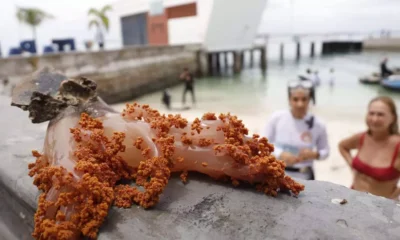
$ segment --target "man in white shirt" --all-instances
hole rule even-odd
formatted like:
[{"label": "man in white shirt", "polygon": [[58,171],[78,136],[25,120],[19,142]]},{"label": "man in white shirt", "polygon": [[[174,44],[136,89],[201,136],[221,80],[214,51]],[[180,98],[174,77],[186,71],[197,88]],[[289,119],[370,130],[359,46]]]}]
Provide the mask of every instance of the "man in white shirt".
[{"label": "man in white shirt", "polygon": [[318,118],[308,112],[308,108],[311,97],[311,90],[313,86],[309,82],[297,81],[289,84],[288,88],[290,108],[289,110],[284,110],[273,113],[266,126],[263,135],[268,138],[268,141],[275,145],[273,154],[279,159],[285,161],[287,174],[293,177],[311,180],[315,180],[313,164],[314,160],[321,160],[326,159],[329,155],[330,149],[325,124]]}]

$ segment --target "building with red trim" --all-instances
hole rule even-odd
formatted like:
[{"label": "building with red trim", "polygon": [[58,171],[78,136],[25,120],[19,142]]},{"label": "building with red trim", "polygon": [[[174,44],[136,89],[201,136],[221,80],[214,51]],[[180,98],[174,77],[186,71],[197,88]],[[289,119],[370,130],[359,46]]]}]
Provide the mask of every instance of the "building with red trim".
[{"label": "building with red trim", "polygon": [[[122,46],[137,45],[161,45],[195,43],[201,43],[204,36],[204,32],[206,24],[205,21],[211,9],[210,0],[203,0],[199,1],[193,0],[122,0],[114,3],[114,8],[119,16],[121,31]],[[206,10],[209,6],[209,11]]]},{"label": "building with red trim", "polygon": [[257,33],[259,24],[265,9],[267,0],[253,0],[249,1],[241,0],[121,0],[113,4],[113,8],[120,26],[122,46],[141,45],[147,45],[151,46],[160,45],[165,45],[188,44],[195,43],[200,44],[209,51],[221,51],[247,49],[251,48]]}]

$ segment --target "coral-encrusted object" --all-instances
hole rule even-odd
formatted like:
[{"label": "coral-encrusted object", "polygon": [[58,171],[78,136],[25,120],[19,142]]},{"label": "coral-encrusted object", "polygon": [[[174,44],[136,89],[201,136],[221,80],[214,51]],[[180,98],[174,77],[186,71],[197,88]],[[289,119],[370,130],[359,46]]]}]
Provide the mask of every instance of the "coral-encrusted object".
[{"label": "coral-encrusted object", "polygon": [[117,112],[107,105],[97,96],[95,83],[87,78],[69,79],[51,69],[47,68],[40,71],[16,88],[13,94],[13,105],[29,111],[33,124],[50,120],[42,152],[33,151],[36,162],[29,165],[30,174],[34,179],[34,183],[42,192],[35,217],[35,229],[32,237],[39,239],[78,239],[84,236],[94,239],[109,210],[112,205],[127,208],[135,203],[145,208],[156,206],[172,172],[181,172],[182,181],[186,182],[190,171],[199,172],[216,179],[231,179],[233,185],[237,186],[241,182],[252,184],[259,191],[274,196],[282,189],[289,190],[296,196],[305,187],[284,174],[285,164],[270,154],[274,149],[266,138],[261,138],[257,135],[248,136],[248,131],[240,119],[229,114],[219,114],[207,113],[191,122],[178,115],[164,115],[146,105],[128,104],[122,113]]}]

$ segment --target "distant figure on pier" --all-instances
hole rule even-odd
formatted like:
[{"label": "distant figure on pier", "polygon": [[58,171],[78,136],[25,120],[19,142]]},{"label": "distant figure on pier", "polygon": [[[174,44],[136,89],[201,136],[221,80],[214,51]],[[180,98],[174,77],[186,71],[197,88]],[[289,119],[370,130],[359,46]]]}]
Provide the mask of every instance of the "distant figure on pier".
[{"label": "distant figure on pier", "polygon": [[332,67],[330,70],[330,74],[328,82],[330,87],[333,87],[335,83],[334,69]]},{"label": "distant figure on pier", "polygon": [[184,68],[184,70],[182,74],[180,75],[180,79],[185,82],[185,87],[183,92],[182,101],[183,105],[187,104],[186,103],[186,93],[189,91],[191,93],[192,97],[192,104],[194,104],[196,103],[194,89],[194,78],[192,72],[191,74],[188,68]]},{"label": "distant figure on pier", "polygon": [[283,160],[286,164],[286,173],[292,177],[310,180],[314,180],[314,160],[321,160],[325,159],[329,156],[330,150],[325,124],[318,118],[308,111],[309,105],[311,98],[311,90],[313,87],[310,81],[294,81],[289,83],[288,90],[290,109],[280,111],[273,113],[266,125],[263,136],[267,137],[270,142],[274,144],[274,154],[276,158]]},{"label": "distant figure on pier", "polygon": [[[364,131],[343,139],[339,144],[339,150],[342,156],[351,168],[354,174],[352,189],[363,192],[367,192],[375,195],[393,199],[400,200],[400,189],[398,186],[400,179],[400,138],[398,122],[398,117],[395,102],[389,97],[381,96],[371,100],[367,108],[366,119],[367,129]],[[357,150],[357,154],[352,157],[351,150]]]},{"label": "distant figure on pier", "polygon": [[381,63],[380,67],[381,71],[381,77],[383,77],[384,78],[389,76],[393,74],[393,73],[387,66],[388,58],[384,58],[382,62]]}]

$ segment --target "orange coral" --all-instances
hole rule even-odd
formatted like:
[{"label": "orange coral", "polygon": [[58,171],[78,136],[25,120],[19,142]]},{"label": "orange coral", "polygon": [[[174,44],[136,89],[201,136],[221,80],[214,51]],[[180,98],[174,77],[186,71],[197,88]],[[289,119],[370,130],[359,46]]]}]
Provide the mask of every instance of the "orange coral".
[{"label": "orange coral", "polygon": [[[185,166],[189,160],[179,156],[174,160],[175,147],[174,142],[179,140],[185,145],[195,145],[199,147],[205,147],[212,146],[216,154],[222,154],[230,156],[233,160],[232,167],[248,167],[248,174],[245,179],[252,184],[255,182],[257,190],[273,196],[277,194],[278,189],[289,189],[296,195],[305,188],[284,174],[285,163],[277,160],[270,153],[275,149],[266,139],[254,134],[252,138],[245,137],[249,133],[240,119],[229,114],[222,114],[217,118],[214,113],[205,113],[201,120],[214,121],[222,121],[216,131],[221,131],[225,139],[224,143],[216,143],[213,139],[199,138],[195,140],[196,134],[200,134],[204,130],[201,122],[198,118],[190,125],[191,137],[188,137],[188,132],[183,132],[177,140],[170,132],[171,128],[182,129],[188,127],[188,121],[179,115],[163,115],[146,105],[141,106],[137,103],[128,105],[122,113],[122,117],[127,120],[144,121],[148,123],[156,134],[152,139],[160,151],[159,156],[154,157],[150,156],[150,148],[144,145],[144,140],[140,137],[132,141],[133,146],[140,150],[146,160],[141,161],[137,168],[131,168],[119,154],[126,150],[124,143],[125,133],[115,132],[111,138],[105,136],[102,122],[98,119],[92,118],[87,113],[82,113],[77,127],[69,130],[77,144],[74,154],[76,160],[75,171],[81,175],[81,180],[77,181],[73,175],[60,166],[50,166],[45,156],[33,151],[37,161],[29,166],[29,175],[34,177],[34,184],[43,192],[40,197],[37,211],[35,215],[35,229],[32,237],[39,239],[64,239],[79,238],[81,235],[96,239],[98,230],[104,220],[111,205],[127,208],[136,203],[145,208],[153,207],[159,201],[159,197],[168,183],[171,172],[180,165]],[[118,184],[120,180],[135,180],[136,185],[143,186],[145,190],[141,191],[135,186]],[[59,191],[56,201],[46,200],[52,189]],[[226,179],[222,169],[210,177],[218,179]],[[183,182],[187,182],[188,171],[184,169],[180,176]],[[61,208],[74,208],[72,215],[65,215]],[[202,161],[200,166],[206,169],[210,169],[208,161]],[[235,187],[240,184],[240,179],[231,178],[232,183]]]},{"label": "orange coral", "polygon": [[186,171],[185,171],[181,173],[180,177],[183,183],[186,183],[187,181],[188,172]]}]

